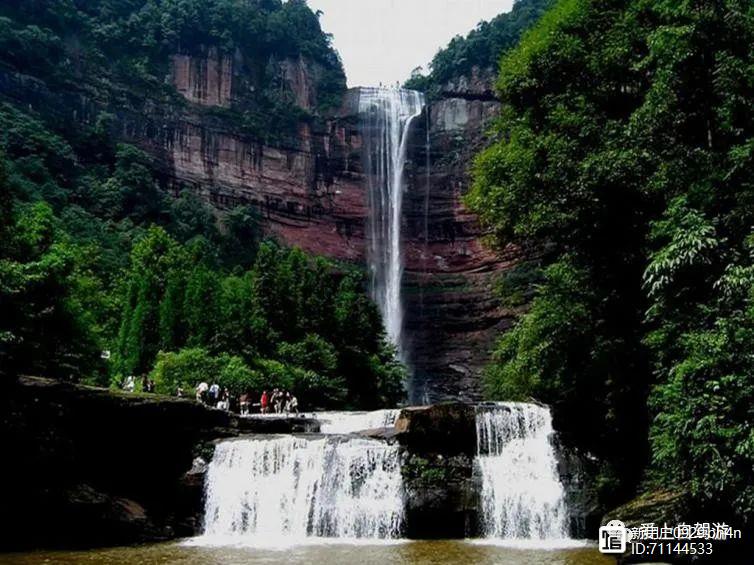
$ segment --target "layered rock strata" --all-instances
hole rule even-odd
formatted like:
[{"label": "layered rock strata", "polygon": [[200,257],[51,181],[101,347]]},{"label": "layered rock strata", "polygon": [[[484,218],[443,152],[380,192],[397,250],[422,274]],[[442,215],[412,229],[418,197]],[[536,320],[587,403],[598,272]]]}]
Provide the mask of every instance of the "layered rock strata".
[{"label": "layered rock strata", "polygon": [[475,217],[462,203],[470,183],[470,169],[474,156],[486,143],[486,132],[499,111],[499,103],[492,94],[490,75],[475,70],[472,76],[447,85],[439,98],[429,104],[425,118],[415,133],[411,151],[412,167],[411,187],[405,201],[405,275],[406,331],[409,341],[410,362],[414,372],[416,396],[412,401],[425,403],[456,399],[476,402],[482,398],[482,369],[488,363],[496,338],[512,324],[517,313],[501,307],[494,291],[500,274],[515,266],[520,254],[516,248],[492,249],[484,244],[484,233]]},{"label": "layered rock strata", "polygon": [[[226,55],[209,48],[203,55],[177,53],[171,57],[166,91],[143,93],[121,88],[106,93],[95,80],[53,87],[33,77],[0,68],[0,98],[47,116],[62,129],[93,126],[105,114],[113,117],[110,127],[115,138],[136,144],[152,156],[160,184],[173,195],[191,189],[220,210],[246,204],[256,209],[264,232],[308,252],[355,263],[365,263],[368,208],[358,116],[358,88],[345,93],[342,107],[325,118],[314,114],[299,123],[296,133],[284,132],[274,141],[262,141],[243,128],[243,110],[253,103],[257,89],[253,69],[240,54]],[[402,233],[405,259],[404,289],[406,350],[413,370],[412,403],[425,403],[449,399],[478,400],[481,396],[481,374],[497,335],[511,325],[515,313],[500,308],[494,292],[497,276],[517,262],[516,249],[491,250],[482,244],[483,232],[461,201],[469,186],[468,169],[473,155],[484,143],[484,131],[499,109],[485,76],[478,73],[449,86],[416,122],[408,157],[409,186],[405,195]],[[316,107],[318,66],[302,58],[274,62],[285,94],[308,113]]]}]

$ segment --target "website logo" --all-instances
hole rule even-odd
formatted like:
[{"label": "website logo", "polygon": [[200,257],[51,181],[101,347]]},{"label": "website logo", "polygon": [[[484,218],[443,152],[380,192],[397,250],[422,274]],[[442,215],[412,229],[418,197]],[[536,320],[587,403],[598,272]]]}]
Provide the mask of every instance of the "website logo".
[{"label": "website logo", "polygon": [[628,534],[625,526],[623,522],[619,520],[612,520],[605,525],[599,528],[599,551],[608,554],[621,554],[626,552]]}]

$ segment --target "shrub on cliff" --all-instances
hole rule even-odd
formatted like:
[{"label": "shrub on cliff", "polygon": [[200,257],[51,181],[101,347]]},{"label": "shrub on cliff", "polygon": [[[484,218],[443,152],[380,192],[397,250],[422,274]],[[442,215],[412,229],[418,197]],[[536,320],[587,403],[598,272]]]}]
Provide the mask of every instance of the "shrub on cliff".
[{"label": "shrub on cliff", "polygon": [[199,348],[185,349],[178,352],[158,353],[157,362],[150,376],[154,381],[156,392],[169,395],[175,395],[179,386],[185,391],[187,396],[191,396],[195,387],[201,382],[216,382],[225,364],[222,359],[210,355],[206,350]]}]

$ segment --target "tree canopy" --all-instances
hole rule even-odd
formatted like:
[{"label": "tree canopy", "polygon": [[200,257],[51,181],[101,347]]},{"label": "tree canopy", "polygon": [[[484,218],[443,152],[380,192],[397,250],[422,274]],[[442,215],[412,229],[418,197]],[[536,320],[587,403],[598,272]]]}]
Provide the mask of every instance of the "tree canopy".
[{"label": "tree canopy", "polygon": [[497,87],[504,104],[493,144],[475,160],[473,189],[466,200],[502,243],[514,242],[536,248],[539,259],[523,266],[541,273],[518,281],[535,281],[532,304],[515,329],[502,337],[487,379],[489,394],[499,398],[538,398],[555,406],[556,425],[572,444],[588,449],[606,461],[604,501],[613,503],[627,496],[641,480],[689,489],[699,506],[733,508],[743,522],[753,515],[754,412],[750,401],[754,377],[751,359],[754,287],[752,260],[754,121],[754,4],[745,0],[674,2],[560,0],[502,61]]},{"label": "tree canopy", "polygon": [[445,48],[439,50],[429,65],[429,73],[423,74],[421,69],[417,69],[415,73],[406,83],[405,87],[426,92],[431,96],[437,96],[448,82],[464,77],[469,78],[475,66],[486,79],[487,72],[493,74],[502,53],[515,46],[524,32],[531,27],[555,0],[516,0],[510,12],[503,13],[488,21],[482,21],[465,37],[459,35],[453,38]]}]

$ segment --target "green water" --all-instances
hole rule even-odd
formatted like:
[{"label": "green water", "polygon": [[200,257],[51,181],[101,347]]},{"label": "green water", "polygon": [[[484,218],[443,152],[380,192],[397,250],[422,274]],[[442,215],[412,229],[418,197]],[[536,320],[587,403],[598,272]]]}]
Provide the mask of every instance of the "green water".
[{"label": "green water", "polygon": [[615,560],[602,555],[593,547],[570,549],[547,550],[516,549],[456,541],[417,541],[388,545],[348,545],[326,544],[302,546],[275,550],[271,549],[228,547],[196,547],[173,543],[138,547],[103,549],[71,552],[39,552],[0,555],[0,563],[9,565],[66,564],[148,565],[173,563],[182,565],[287,564],[359,565],[380,564],[455,564],[470,565],[493,564],[528,565],[615,565]]}]

